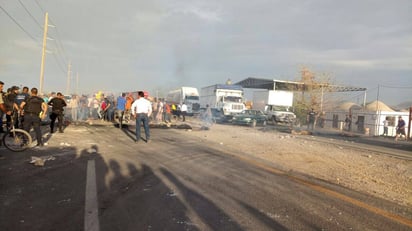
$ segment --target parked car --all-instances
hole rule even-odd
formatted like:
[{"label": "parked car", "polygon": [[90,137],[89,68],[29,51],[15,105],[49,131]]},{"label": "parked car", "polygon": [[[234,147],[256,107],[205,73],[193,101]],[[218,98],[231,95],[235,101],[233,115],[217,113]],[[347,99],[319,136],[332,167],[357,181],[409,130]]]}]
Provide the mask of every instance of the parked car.
[{"label": "parked car", "polygon": [[69,104],[72,98],[72,96],[70,95],[64,95],[64,98],[67,104]]},{"label": "parked car", "polygon": [[232,123],[234,124],[245,125],[249,125],[253,127],[254,127],[259,124],[259,125],[266,126],[267,122],[267,117],[262,111],[258,110],[250,109],[246,109],[248,110],[244,110],[240,113],[233,116]]},{"label": "parked car", "polygon": [[279,123],[284,123],[293,124],[296,120],[296,116],[291,110],[290,112],[290,107],[284,106],[277,106],[271,105],[269,106],[268,106],[266,111],[265,112],[269,120],[273,122],[273,124]]}]

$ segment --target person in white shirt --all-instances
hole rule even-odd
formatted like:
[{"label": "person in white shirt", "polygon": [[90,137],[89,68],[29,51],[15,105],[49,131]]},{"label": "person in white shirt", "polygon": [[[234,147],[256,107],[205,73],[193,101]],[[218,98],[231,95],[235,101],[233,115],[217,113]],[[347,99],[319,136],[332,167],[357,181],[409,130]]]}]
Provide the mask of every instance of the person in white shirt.
[{"label": "person in white shirt", "polygon": [[187,106],[184,101],[183,104],[181,106],[182,120],[184,122],[185,122],[185,118],[187,114]]},{"label": "person in white shirt", "polygon": [[138,95],[138,100],[134,101],[131,107],[131,111],[133,116],[136,120],[136,138],[135,143],[139,142],[141,138],[141,124],[143,121],[143,126],[145,131],[146,141],[148,144],[150,141],[149,118],[152,112],[152,107],[150,101],[144,98],[144,92],[139,90]]},{"label": "person in white shirt", "polygon": [[77,121],[78,119],[78,112],[79,102],[78,97],[77,95],[73,95],[68,105],[69,108],[71,108],[71,115],[72,121]]},{"label": "person in white shirt", "polygon": [[387,118],[385,118],[385,120],[383,122],[384,129],[383,136],[388,136],[388,126],[389,122]]}]

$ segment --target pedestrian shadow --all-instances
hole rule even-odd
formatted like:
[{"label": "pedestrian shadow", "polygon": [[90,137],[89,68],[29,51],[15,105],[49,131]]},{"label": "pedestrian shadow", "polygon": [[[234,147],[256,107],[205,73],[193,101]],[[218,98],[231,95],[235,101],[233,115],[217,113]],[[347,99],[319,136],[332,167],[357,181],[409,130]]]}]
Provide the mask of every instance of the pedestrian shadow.
[{"label": "pedestrian shadow", "polygon": [[286,228],[286,227],[279,223],[274,220],[274,219],[263,213],[259,210],[249,205],[244,202],[234,198],[231,199],[233,199],[244,208],[258,220],[263,223],[268,227],[269,227],[273,230],[283,230],[285,231],[290,230]]},{"label": "pedestrian shadow", "polygon": [[[0,150],[1,154],[5,157],[0,163],[1,180],[0,193],[1,209],[0,230],[67,230],[68,227],[73,230],[83,230],[81,221],[83,217],[83,212],[78,212],[79,208],[83,208],[84,196],[83,187],[73,187],[75,186],[84,185],[85,177],[84,179],[85,169],[82,163],[76,161],[76,148],[72,147],[68,147],[63,151],[57,147],[49,147],[42,149],[29,149],[16,155],[16,153],[5,150]],[[37,157],[35,162],[32,157]],[[58,171],[64,169],[62,173]]]},{"label": "pedestrian shadow", "polygon": [[[101,230],[177,230],[200,230],[190,220],[187,216],[187,210],[183,203],[175,196],[171,192],[172,190],[163,183],[156,175],[149,166],[144,164],[137,167],[135,164],[130,162],[122,163],[112,159],[108,162],[108,167],[110,178],[109,183],[105,185],[104,190],[99,193],[99,217]],[[102,178],[107,177],[103,171],[102,175],[98,174],[97,177]]]},{"label": "pedestrian shadow", "polygon": [[129,129],[131,128],[127,127],[127,129],[122,129],[122,130],[130,139],[134,141],[138,141],[142,140],[146,142],[148,142],[148,140],[143,138],[142,136],[138,139],[140,140],[136,140],[136,132]]},{"label": "pedestrian shadow", "polygon": [[135,131],[130,130],[129,126],[128,126],[123,129],[121,129],[122,132],[133,141],[135,141],[136,137],[136,135]]},{"label": "pedestrian shadow", "polygon": [[227,214],[210,200],[203,196],[199,193],[187,187],[170,172],[166,168],[161,168],[160,170],[164,176],[165,176],[178,188],[185,200],[191,207],[201,220],[206,225],[212,230],[243,230],[242,227]]}]

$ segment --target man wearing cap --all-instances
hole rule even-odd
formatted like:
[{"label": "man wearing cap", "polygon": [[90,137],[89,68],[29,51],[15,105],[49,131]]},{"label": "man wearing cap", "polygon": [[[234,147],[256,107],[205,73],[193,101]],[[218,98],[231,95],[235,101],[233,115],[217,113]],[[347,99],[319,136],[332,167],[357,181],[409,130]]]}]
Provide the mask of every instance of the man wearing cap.
[{"label": "man wearing cap", "polygon": [[37,146],[43,146],[41,130],[40,129],[40,122],[45,118],[47,111],[48,107],[47,105],[41,97],[37,96],[38,92],[37,88],[32,88],[31,91],[31,96],[21,104],[20,108],[24,108],[24,113],[25,117],[24,124],[24,129],[28,132],[29,132],[32,126],[36,134],[37,142]]}]

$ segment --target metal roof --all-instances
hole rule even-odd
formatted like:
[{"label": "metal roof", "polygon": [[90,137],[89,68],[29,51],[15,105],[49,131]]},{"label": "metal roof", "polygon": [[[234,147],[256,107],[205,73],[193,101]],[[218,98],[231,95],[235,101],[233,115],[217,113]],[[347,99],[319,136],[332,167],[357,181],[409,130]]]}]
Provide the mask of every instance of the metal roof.
[{"label": "metal roof", "polygon": [[240,85],[245,88],[253,88],[273,90],[283,90],[300,91],[304,91],[310,89],[310,88],[315,89],[315,88],[319,89],[323,89],[327,91],[334,92],[338,92],[361,91],[365,91],[368,89],[366,88],[357,87],[345,86],[334,85],[328,84],[307,84],[303,82],[287,81],[282,80],[266,79],[260,78],[250,77],[234,84]]}]

